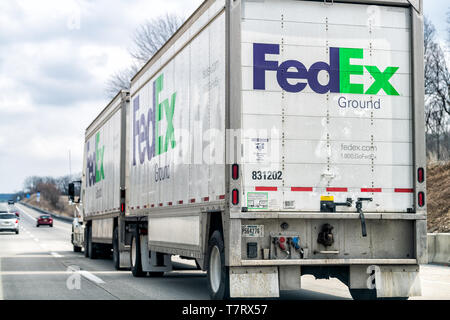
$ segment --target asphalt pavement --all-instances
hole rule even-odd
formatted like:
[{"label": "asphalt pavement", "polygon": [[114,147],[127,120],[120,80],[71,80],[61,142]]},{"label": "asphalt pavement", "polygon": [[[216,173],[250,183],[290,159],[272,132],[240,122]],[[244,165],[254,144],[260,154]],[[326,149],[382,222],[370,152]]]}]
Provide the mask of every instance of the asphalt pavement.
[{"label": "asphalt pavement", "polygon": [[[17,299],[84,300],[137,299],[163,299],[172,300],[181,299],[188,300],[209,299],[205,272],[197,270],[193,261],[172,257],[175,270],[159,278],[134,278],[129,271],[115,271],[111,259],[100,259],[92,260],[84,257],[84,253],[74,253],[71,242],[71,223],[55,220],[53,228],[45,226],[36,227],[36,218],[40,214],[34,210],[17,204],[21,217],[19,234],[0,232],[0,299],[13,300]],[[302,290],[281,292],[280,299],[293,300],[348,300],[352,298],[346,286],[336,279],[324,280],[315,280],[313,276],[306,275],[302,277]],[[450,299],[450,266],[425,265],[420,268],[423,296],[409,299]]]}]

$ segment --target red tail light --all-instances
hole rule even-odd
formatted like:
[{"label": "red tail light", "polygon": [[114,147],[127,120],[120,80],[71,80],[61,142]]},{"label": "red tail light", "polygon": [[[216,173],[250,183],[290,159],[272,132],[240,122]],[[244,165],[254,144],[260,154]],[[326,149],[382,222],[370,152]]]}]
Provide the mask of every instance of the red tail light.
[{"label": "red tail light", "polygon": [[17,219],[15,223],[18,223],[19,221]]},{"label": "red tail light", "polygon": [[425,196],[424,192],[419,192],[418,195],[418,203],[419,207],[423,207],[425,204]]},{"label": "red tail light", "polygon": [[239,203],[239,193],[237,189],[233,189],[232,192],[232,204],[234,205],[238,205]]},{"label": "red tail light", "polygon": [[424,168],[420,167],[419,169],[418,167],[418,173],[417,178],[418,176],[418,181],[419,183],[423,183],[425,179],[425,177]]},{"label": "red tail light", "polygon": [[124,213],[125,213],[125,201],[126,191],[125,189],[121,189],[120,191],[120,195],[121,199],[120,198],[121,206],[121,212]]},{"label": "red tail light", "polygon": [[238,164],[233,164],[232,167],[232,178],[233,180],[237,180],[239,177],[239,168]]}]

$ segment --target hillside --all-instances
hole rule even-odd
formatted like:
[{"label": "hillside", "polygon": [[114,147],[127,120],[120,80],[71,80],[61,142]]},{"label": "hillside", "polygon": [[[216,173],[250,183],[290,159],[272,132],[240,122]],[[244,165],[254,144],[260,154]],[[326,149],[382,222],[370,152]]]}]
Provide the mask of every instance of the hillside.
[{"label": "hillside", "polygon": [[74,207],[68,205],[68,197],[66,196],[60,196],[59,202],[58,204],[58,208],[53,207],[51,203],[41,196],[40,198],[40,202],[37,202],[36,198],[36,194],[32,194],[29,199],[24,198],[22,201],[31,205],[56,214],[66,216],[72,217],[74,208]]},{"label": "hillside", "polygon": [[450,162],[438,163],[429,164],[427,168],[427,200],[428,222],[428,232],[450,232],[450,176]]}]

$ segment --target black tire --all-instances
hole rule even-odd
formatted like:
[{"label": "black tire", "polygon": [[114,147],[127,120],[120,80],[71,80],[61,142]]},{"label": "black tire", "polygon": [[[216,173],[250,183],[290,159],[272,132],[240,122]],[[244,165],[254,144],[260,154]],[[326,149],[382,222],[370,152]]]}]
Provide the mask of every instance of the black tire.
[{"label": "black tire", "polygon": [[17,229],[15,232],[15,234],[19,234],[19,230]]},{"label": "black tire", "polygon": [[81,252],[81,249],[83,248],[74,245],[73,247],[73,251],[76,252]]},{"label": "black tire", "polygon": [[53,224],[51,224],[50,227],[53,227]]},{"label": "black tire", "polygon": [[90,259],[97,259],[98,255],[97,250],[97,246],[92,241],[92,226],[89,227],[88,236],[88,247],[89,255]]},{"label": "black tire", "polygon": [[119,242],[118,231],[118,227],[115,227],[113,233],[113,263],[116,270],[120,270],[120,261]]},{"label": "black tire", "polygon": [[351,295],[354,300],[406,300],[409,298],[407,297],[402,297],[382,298],[377,298],[376,290],[374,289],[349,289]]},{"label": "black tire", "polygon": [[220,231],[215,230],[213,233],[209,241],[208,248],[208,259],[207,278],[208,288],[210,295],[211,299],[218,300],[229,299],[230,295],[229,282],[229,268],[225,266],[225,254],[223,237]]},{"label": "black tire", "polygon": [[89,258],[89,252],[88,247],[89,249],[89,232],[90,226],[86,226],[86,227],[84,231],[84,256],[87,258]]},{"label": "black tire", "polygon": [[[130,258],[132,275],[135,277],[142,277],[146,276],[146,272],[143,271],[142,268],[140,249],[140,238],[138,228],[135,229],[137,230],[133,233],[131,241]],[[133,259],[133,250],[135,255],[135,259]]]},{"label": "black tire", "polygon": [[36,227],[39,227],[41,225],[37,224]]}]

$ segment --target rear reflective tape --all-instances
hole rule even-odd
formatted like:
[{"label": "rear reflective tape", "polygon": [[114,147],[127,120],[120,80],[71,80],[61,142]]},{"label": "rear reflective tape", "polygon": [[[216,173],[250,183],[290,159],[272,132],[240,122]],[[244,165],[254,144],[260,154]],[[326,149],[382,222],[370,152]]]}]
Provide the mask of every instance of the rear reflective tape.
[{"label": "rear reflective tape", "polygon": [[382,192],[382,189],[380,188],[361,188],[361,192],[369,192],[371,193]]},{"label": "rear reflective tape", "polygon": [[291,191],[296,192],[312,192],[313,190],[313,188],[311,187],[291,187]]},{"label": "rear reflective tape", "polygon": [[348,188],[343,188],[329,187],[331,188],[326,188],[326,191],[329,192],[348,192]]},{"label": "rear reflective tape", "polygon": [[405,188],[398,188],[394,189],[394,192],[399,193],[413,193],[414,191],[413,189]]},{"label": "rear reflective tape", "polygon": [[264,187],[260,186],[262,187],[255,187],[255,191],[276,191],[279,189],[276,187]]}]

